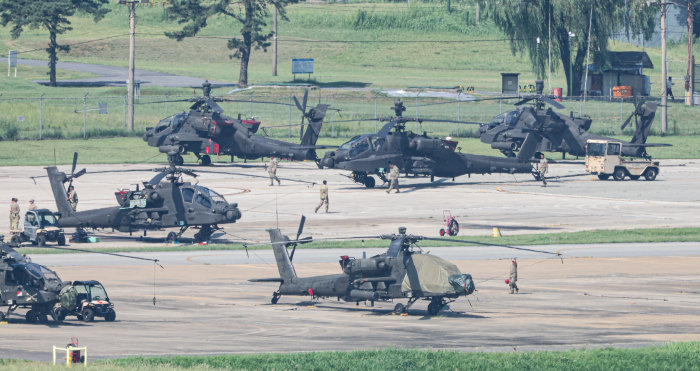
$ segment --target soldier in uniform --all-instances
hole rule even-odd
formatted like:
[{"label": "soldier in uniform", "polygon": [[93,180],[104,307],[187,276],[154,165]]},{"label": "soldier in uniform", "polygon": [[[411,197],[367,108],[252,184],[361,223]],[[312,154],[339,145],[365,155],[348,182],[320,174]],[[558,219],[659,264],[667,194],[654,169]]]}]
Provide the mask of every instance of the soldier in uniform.
[{"label": "soldier in uniform", "polygon": [[20,211],[17,198],[12,198],[11,200],[10,211],[10,229],[11,231],[15,231],[19,229]]},{"label": "soldier in uniform", "polygon": [[320,188],[320,201],[319,205],[315,208],[315,213],[319,212],[318,211],[323,205],[325,202],[325,210],[327,214],[328,212],[329,204],[329,200],[327,182],[326,180],[323,180],[323,183]]},{"label": "soldier in uniform", "polygon": [[386,193],[390,193],[392,189],[393,190],[395,189],[397,194],[398,192],[399,194],[399,170],[397,166],[393,164],[390,164],[390,174],[389,172],[390,184],[389,188]]},{"label": "soldier in uniform", "polygon": [[517,272],[517,262],[515,258],[511,258],[511,264],[509,278],[509,282],[508,282],[510,289],[510,294],[518,293],[519,290],[517,286],[517,281],[518,277]]},{"label": "soldier in uniform", "polygon": [[546,174],[548,171],[548,162],[544,154],[541,154],[540,157],[540,161],[539,161],[537,170],[539,175],[540,179],[543,183],[542,187],[546,187],[547,183],[546,178]]},{"label": "soldier in uniform", "polygon": [[29,202],[28,210],[36,210],[37,208],[37,207],[34,202],[34,199],[30,199]]},{"label": "soldier in uniform", "polygon": [[277,158],[273,157],[271,157],[269,162],[267,166],[268,166],[268,171],[270,179],[270,186],[274,186],[273,180],[277,181],[278,185],[281,185],[280,179],[276,176],[276,174],[278,162]]},{"label": "soldier in uniform", "polygon": [[68,189],[67,198],[67,199],[70,203],[73,210],[76,211],[78,202],[78,198],[77,193],[74,188],[74,186],[70,185]]}]

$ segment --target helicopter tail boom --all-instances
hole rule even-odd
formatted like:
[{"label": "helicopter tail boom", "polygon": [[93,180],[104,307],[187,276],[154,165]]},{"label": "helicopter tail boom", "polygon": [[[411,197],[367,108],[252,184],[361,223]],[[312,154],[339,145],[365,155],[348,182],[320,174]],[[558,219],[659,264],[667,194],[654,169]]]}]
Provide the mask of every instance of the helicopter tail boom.
[{"label": "helicopter tail boom", "polygon": [[62,217],[70,216],[75,213],[67,199],[68,197],[63,185],[66,175],[65,173],[59,172],[55,166],[51,166],[46,168],[48,176],[53,193],[57,208]]},{"label": "helicopter tail boom", "polygon": [[301,146],[314,146],[316,143],[320,133],[325,115],[327,110],[328,106],[324,104],[319,104],[308,113],[309,120],[308,127],[304,133],[301,142]]},{"label": "helicopter tail boom", "polygon": [[286,249],[286,244],[289,240],[289,237],[283,235],[279,229],[268,229],[276,262],[279,270],[280,278],[285,281],[293,279],[297,277],[296,273],[292,264],[288,253]]}]

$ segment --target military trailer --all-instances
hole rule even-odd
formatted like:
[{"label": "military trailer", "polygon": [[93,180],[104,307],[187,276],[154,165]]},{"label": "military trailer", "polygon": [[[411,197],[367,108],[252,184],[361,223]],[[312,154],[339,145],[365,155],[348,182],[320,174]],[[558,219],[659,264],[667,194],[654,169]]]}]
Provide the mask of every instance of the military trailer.
[{"label": "military trailer", "polygon": [[642,176],[649,181],[655,180],[659,172],[659,162],[648,159],[644,159],[626,160],[622,158],[622,142],[609,140],[588,140],[586,144],[586,159],[585,161],[586,171],[592,174],[597,175],[600,180],[607,180],[612,174],[613,180],[620,181],[627,177],[633,180],[637,180]]},{"label": "military trailer", "polygon": [[58,227],[58,216],[48,209],[38,209],[32,210],[26,212],[24,220],[24,229],[20,231],[14,231],[11,239],[11,243],[16,246],[20,245],[24,242],[30,242],[34,245],[43,246],[48,242],[55,242],[61,246],[65,245],[66,241],[63,229]]}]

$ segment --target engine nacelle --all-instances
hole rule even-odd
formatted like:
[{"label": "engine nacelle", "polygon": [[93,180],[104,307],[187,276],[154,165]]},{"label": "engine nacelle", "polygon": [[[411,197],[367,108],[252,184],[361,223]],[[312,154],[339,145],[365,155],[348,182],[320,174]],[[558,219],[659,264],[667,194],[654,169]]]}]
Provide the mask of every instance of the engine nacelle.
[{"label": "engine nacelle", "polygon": [[496,142],[491,144],[492,149],[505,150],[515,151],[517,150],[519,146],[517,142],[507,141],[505,142]]},{"label": "engine nacelle", "polygon": [[366,259],[356,259],[348,260],[345,264],[343,270],[346,274],[353,276],[372,276],[383,275],[392,268],[382,259],[378,258],[370,258]]}]

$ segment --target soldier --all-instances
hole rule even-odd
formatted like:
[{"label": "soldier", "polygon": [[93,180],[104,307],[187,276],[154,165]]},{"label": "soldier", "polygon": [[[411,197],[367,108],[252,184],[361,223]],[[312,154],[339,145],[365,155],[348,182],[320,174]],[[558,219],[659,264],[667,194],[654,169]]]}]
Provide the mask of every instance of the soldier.
[{"label": "soldier", "polygon": [[546,187],[547,186],[546,175],[547,171],[548,173],[548,162],[544,154],[540,154],[540,159],[537,170],[539,175],[540,179],[543,183],[542,187]]},{"label": "soldier", "polygon": [[509,279],[510,294],[518,293],[519,290],[516,283],[518,278],[517,271],[517,263],[516,258],[512,258],[511,263]]},{"label": "soldier", "polygon": [[67,199],[70,203],[73,210],[76,211],[78,202],[78,198],[77,193],[74,188],[74,186],[70,185],[68,189],[67,198]]},{"label": "soldier", "polygon": [[316,214],[325,202],[325,210],[328,214],[329,202],[328,190],[327,181],[323,179],[323,183],[320,188],[320,201],[319,205],[315,208],[315,212]]},{"label": "soldier", "polygon": [[34,199],[30,199],[29,202],[28,210],[36,210],[37,208],[37,207],[34,202]]},{"label": "soldier", "polygon": [[280,179],[276,176],[277,166],[278,162],[277,158],[273,157],[271,157],[269,162],[267,166],[268,166],[268,171],[270,179],[270,186],[274,186],[273,180],[277,181],[278,185],[281,185]]},{"label": "soldier", "polygon": [[390,164],[390,174],[389,172],[390,184],[389,189],[385,192],[390,193],[394,188],[396,191],[396,193],[399,193],[399,170],[397,166],[393,164]]},{"label": "soldier", "polygon": [[19,229],[20,211],[17,198],[12,198],[11,200],[10,211],[10,229],[11,231],[15,231]]}]

